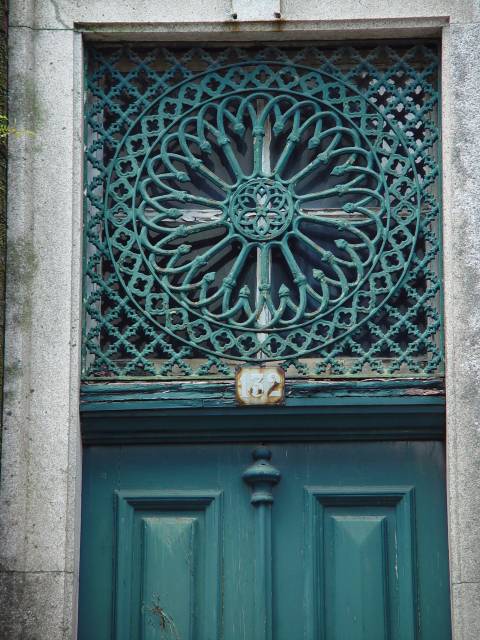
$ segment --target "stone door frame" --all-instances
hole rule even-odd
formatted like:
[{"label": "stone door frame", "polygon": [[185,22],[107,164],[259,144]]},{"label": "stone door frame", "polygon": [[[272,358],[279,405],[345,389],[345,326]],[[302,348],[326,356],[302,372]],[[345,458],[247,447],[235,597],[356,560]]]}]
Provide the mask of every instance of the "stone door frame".
[{"label": "stone door frame", "polygon": [[442,96],[444,287],[446,346],[448,516],[454,640],[476,640],[480,635],[480,390],[476,380],[480,374],[480,228],[480,111],[477,104],[480,87],[480,5],[474,0],[372,0],[339,2],[330,0],[192,0],[187,3],[120,0],[115,3],[29,0],[13,2],[10,12],[9,90],[10,118],[18,129],[33,131],[9,140],[7,291],[5,393],[0,524],[0,596],[3,600],[0,625],[10,638],[75,639],[80,527],[81,446],[79,414],[81,319],[83,43],[84,39],[187,41],[254,41],[440,38],[442,45]]}]

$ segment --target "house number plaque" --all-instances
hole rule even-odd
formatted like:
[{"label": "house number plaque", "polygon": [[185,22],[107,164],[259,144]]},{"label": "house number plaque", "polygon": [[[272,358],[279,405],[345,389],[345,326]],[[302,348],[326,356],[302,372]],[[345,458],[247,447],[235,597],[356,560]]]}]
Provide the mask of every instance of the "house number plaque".
[{"label": "house number plaque", "polygon": [[281,367],[271,366],[246,366],[237,368],[236,375],[236,398],[238,403],[244,405],[272,405],[282,403],[284,399],[285,387],[285,373]]}]

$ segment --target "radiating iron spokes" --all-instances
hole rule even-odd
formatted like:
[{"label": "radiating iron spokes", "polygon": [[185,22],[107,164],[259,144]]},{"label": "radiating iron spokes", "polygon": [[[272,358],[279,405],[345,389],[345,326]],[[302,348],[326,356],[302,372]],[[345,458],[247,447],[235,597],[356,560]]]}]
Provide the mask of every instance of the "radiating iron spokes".
[{"label": "radiating iron spokes", "polygon": [[196,349],[231,359],[282,359],[304,356],[346,337],[385,305],[408,269],[417,240],[420,211],[419,183],[406,140],[370,101],[350,86],[326,73],[303,67],[264,63],[255,67],[239,64],[190,77],[172,94],[154,100],[121,143],[110,172],[105,211],[105,230],[118,277],[132,300],[149,321]]}]

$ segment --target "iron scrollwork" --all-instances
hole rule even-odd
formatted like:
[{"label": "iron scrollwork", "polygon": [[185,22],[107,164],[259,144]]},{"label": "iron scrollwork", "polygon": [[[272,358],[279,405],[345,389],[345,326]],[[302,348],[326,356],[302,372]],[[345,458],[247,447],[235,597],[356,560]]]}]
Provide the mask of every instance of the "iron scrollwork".
[{"label": "iron scrollwork", "polygon": [[136,313],[140,313],[150,331],[162,332],[183,345],[183,354],[199,354],[217,364],[219,360],[297,362],[304,357],[316,358],[354,336],[396,298],[410,271],[417,268],[423,211],[431,201],[423,163],[422,172],[406,130],[355,85],[331,70],[261,56],[217,66],[187,77],[150,100],[118,143],[106,176],[103,215],[106,245],[115,274]]}]

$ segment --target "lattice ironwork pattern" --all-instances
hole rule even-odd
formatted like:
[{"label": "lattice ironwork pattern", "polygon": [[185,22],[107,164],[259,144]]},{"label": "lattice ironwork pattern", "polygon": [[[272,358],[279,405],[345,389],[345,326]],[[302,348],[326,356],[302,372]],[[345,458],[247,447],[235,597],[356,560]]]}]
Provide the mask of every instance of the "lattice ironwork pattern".
[{"label": "lattice ironwork pattern", "polygon": [[187,48],[91,46],[87,63],[84,377],[230,377],[240,362],[279,362],[290,376],[330,377],[435,376],[442,372],[439,204],[438,56],[435,44],[413,46],[303,47],[273,48],[244,47]]}]

